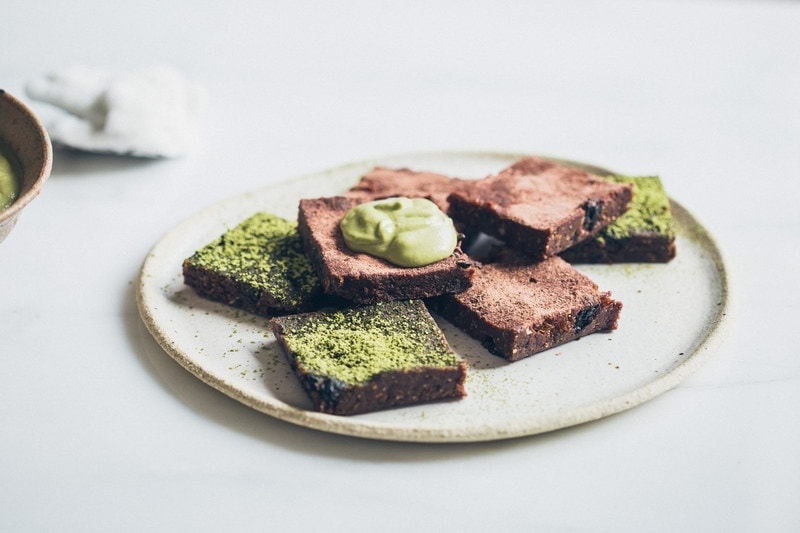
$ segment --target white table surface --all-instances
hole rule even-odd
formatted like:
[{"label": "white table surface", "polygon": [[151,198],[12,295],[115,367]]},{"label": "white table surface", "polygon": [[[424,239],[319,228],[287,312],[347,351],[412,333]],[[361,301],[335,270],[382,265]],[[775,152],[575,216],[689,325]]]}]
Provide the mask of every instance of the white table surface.
[{"label": "white table surface", "polygon": [[[361,530],[624,531],[800,531],[800,352],[797,340],[800,198],[800,2],[747,1],[349,2],[339,6],[321,2],[35,2],[12,0],[3,3],[0,87],[21,96],[26,80],[75,63],[123,70],[167,62],[210,90],[203,151],[181,159],[150,162],[56,151],[51,179],[0,249],[0,531],[328,531]],[[732,304],[729,334],[710,361],[675,389],[622,414],[557,432],[505,441],[459,445],[419,445],[355,439],[298,427],[248,409],[195,379],[166,355],[144,329],[133,297],[138,270],[149,249],[177,222],[221,199],[295,176],[378,155],[443,149],[516,151],[572,158],[631,174],[660,174],[670,193],[709,229],[722,249],[731,278]]]}]

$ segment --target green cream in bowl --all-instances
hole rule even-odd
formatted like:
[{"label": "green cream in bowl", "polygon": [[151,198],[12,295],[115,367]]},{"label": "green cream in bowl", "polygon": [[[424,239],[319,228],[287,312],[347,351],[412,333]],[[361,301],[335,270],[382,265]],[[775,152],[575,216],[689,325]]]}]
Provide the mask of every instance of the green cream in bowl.
[{"label": "green cream in bowl", "polygon": [[16,224],[21,212],[40,192],[42,187],[49,177],[52,166],[52,148],[49,136],[39,120],[25,104],[4,90],[0,89],[0,243],[4,240]]},{"label": "green cream in bowl", "polygon": [[12,160],[8,157],[0,150],[0,211],[9,207],[17,197],[19,193],[19,183],[18,172],[15,167],[16,165],[12,164]]}]

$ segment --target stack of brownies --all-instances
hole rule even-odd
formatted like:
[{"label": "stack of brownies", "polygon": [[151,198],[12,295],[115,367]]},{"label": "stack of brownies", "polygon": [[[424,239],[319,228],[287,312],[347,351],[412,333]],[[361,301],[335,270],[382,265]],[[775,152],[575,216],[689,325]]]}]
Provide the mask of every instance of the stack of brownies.
[{"label": "stack of brownies", "polygon": [[[668,199],[658,177],[600,177],[566,164],[530,156],[491,176],[473,180],[405,169],[375,168],[341,196],[301,199],[296,223],[263,212],[254,215],[183,261],[184,281],[201,295],[269,318],[272,331],[317,411],[345,415],[464,396],[467,364],[454,353],[429,311],[433,311],[480,342],[491,353],[512,362],[591,333],[616,329],[622,306],[571,263],[667,262],[675,256],[674,234]],[[452,219],[460,234],[451,256],[422,267],[400,267],[380,258],[347,248],[339,223],[349,210],[367,202],[397,197],[428,198]]]}]

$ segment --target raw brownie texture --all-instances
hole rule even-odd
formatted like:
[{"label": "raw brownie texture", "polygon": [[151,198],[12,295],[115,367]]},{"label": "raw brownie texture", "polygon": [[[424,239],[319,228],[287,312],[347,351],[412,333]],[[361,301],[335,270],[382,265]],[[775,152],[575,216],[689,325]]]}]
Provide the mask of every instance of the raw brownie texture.
[{"label": "raw brownie texture", "polygon": [[302,242],[295,223],[267,213],[257,213],[196,252],[183,262],[183,274],[185,283],[194,288],[200,296],[265,316],[312,309],[323,302],[322,286],[304,251]]},{"label": "raw brownie texture", "polygon": [[316,409],[321,412],[339,415],[349,415],[450,398],[459,398],[465,396],[466,363],[453,352],[421,300],[387,302],[324,312],[316,312],[273,318],[270,325],[290,364]]},{"label": "raw brownie texture", "polygon": [[554,255],[598,233],[627,209],[632,196],[632,185],[624,183],[611,183],[577,168],[538,157],[528,157],[497,174],[473,182],[461,191],[455,191],[448,197],[451,216],[460,222],[501,240],[534,259],[540,259]]},{"label": "raw brownie texture", "polygon": [[595,283],[557,255],[534,264],[505,248],[495,256],[495,262],[482,264],[474,279],[473,287],[460,294],[436,297],[426,301],[433,310],[480,342],[492,353],[512,362],[594,332],[616,330],[622,304],[612,299],[610,293],[599,291]]},{"label": "raw brownie texture", "polygon": [[414,171],[409,169],[394,169],[382,167],[376,167],[361,178],[359,182],[347,192],[344,196],[367,200],[371,200],[396,196],[417,197],[427,198],[434,202],[443,212],[447,213],[449,208],[448,196],[451,192],[462,190],[472,181],[429,172]]},{"label": "raw brownie texture", "polygon": [[336,197],[300,200],[298,217],[299,231],[303,238],[306,250],[326,292],[363,304],[375,303],[381,301],[429,297],[440,294],[461,292],[469,286],[474,273],[473,261],[457,247],[451,256],[433,264],[412,268],[395,266],[379,258],[349,250],[345,244],[338,224],[348,210],[359,203],[360,199],[341,197]]},{"label": "raw brownie texture", "polygon": [[632,183],[634,192],[633,199],[627,212],[603,229],[598,235],[562,252],[561,256],[571,262],[576,263],[667,262],[674,258],[676,253],[674,226],[669,199],[658,176],[627,177],[623,176],[610,176],[603,179],[618,183]]}]

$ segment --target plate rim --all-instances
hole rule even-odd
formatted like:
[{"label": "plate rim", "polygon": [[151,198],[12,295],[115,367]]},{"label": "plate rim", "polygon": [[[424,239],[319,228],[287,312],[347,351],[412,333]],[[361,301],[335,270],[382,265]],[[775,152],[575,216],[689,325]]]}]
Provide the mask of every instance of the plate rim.
[{"label": "plate rim", "polygon": [[[147,267],[168,236],[210,212],[222,209],[241,198],[274,188],[296,187],[304,182],[318,179],[321,175],[343,172],[390,159],[434,157],[468,157],[516,159],[531,155],[527,153],[469,150],[437,150],[408,152],[363,159],[285,179],[248,191],[238,193],[199,209],[168,229],[151,248],[140,266],[136,291],[136,302],[142,322],[161,348],[174,360],[197,379],[250,408],[286,422],[321,431],[366,439],[426,443],[452,443],[494,441],[545,433],[597,420],[622,412],[646,402],[676,387],[709,359],[723,336],[722,331],[729,321],[731,301],[728,270],[721,250],[713,236],[683,205],[670,197],[674,217],[684,223],[693,237],[703,241],[719,278],[720,288],[718,311],[710,321],[700,342],[681,362],[664,374],[630,391],[553,415],[539,416],[536,423],[511,427],[504,430],[492,426],[490,431],[482,427],[435,428],[403,427],[400,431],[390,423],[320,413],[293,406],[281,401],[267,402],[246,393],[229,381],[213,375],[178,349],[153,315],[147,291]],[[614,173],[605,168],[572,160],[549,158],[595,171]]]}]

